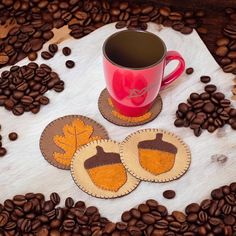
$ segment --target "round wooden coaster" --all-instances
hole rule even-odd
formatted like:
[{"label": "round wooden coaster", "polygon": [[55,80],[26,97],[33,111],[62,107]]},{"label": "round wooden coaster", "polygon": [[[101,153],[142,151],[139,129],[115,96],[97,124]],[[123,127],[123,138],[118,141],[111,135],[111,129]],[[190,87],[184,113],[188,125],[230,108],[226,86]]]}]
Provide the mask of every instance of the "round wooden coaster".
[{"label": "round wooden coaster", "polygon": [[[79,188],[88,194],[98,198],[115,198],[120,197],[126,195],[132,191],[137,187],[140,182],[137,178],[133,177],[130,173],[126,171],[120,159],[119,148],[119,143],[111,140],[97,140],[85,145],[78,149],[72,160],[71,165],[71,174],[75,182]],[[126,176],[126,180],[124,184],[120,186],[118,190],[114,191],[108,190],[98,186],[91,178],[89,174],[89,168],[86,169],[87,161],[92,159],[92,164],[94,168],[99,167],[99,171],[103,173],[106,171],[104,179],[110,179],[116,181],[118,179],[114,177],[114,169],[112,169],[112,164],[106,163],[106,160],[102,160],[98,158],[94,160],[94,157],[97,153],[97,147],[104,149],[102,150],[106,153],[112,154],[118,155],[120,161],[120,165],[123,169]],[[100,176],[100,174],[96,172],[96,177]],[[117,185],[117,181],[113,183]],[[112,157],[109,158],[112,159]],[[103,161],[103,163],[100,162]]]},{"label": "round wooden coaster", "polygon": [[149,112],[148,112],[142,116],[138,117],[127,117],[119,113],[115,110],[111,101],[109,97],[109,94],[106,88],[101,93],[99,97],[98,103],[98,107],[103,117],[112,123],[117,125],[120,126],[125,126],[127,127],[132,126],[136,126],[145,124],[153,120],[158,116],[162,109],[162,100],[160,95],[157,96],[152,107]]},{"label": "round wooden coaster", "polygon": [[[69,115],[67,116],[61,117],[53,121],[47,125],[42,134],[40,138],[40,149],[44,157],[49,163],[58,168],[68,170],[70,169],[70,163],[73,156],[77,149],[79,149],[74,147],[75,151],[71,150],[67,152],[67,147],[77,143],[77,147],[80,146],[75,138],[80,139],[80,134],[88,139],[85,144],[97,138],[102,139],[109,139],[108,134],[104,127],[95,121],[85,116],[77,115]],[[65,128],[69,129],[68,130],[66,136],[65,135]],[[82,124],[81,123],[85,125],[81,129],[79,125]],[[63,164],[64,159],[69,164]],[[57,137],[57,144],[55,141],[55,137]],[[70,132],[71,128],[73,131],[72,133]],[[67,141],[65,144],[65,137]],[[61,159],[62,161],[57,161]]]},{"label": "round wooden coaster", "polygon": [[[120,153],[122,162],[130,173],[137,178],[141,180],[155,182],[166,182],[174,180],[180,178],[184,174],[185,174],[189,167],[191,162],[191,154],[188,146],[184,143],[182,139],[173,133],[164,130],[158,129],[144,129],[133,133],[126,138],[120,145]],[[153,161],[144,163],[151,168],[154,168],[154,166],[165,169],[165,171],[159,174],[155,174],[147,168],[143,168],[145,167],[140,164],[145,160],[151,160]],[[163,140],[158,144],[150,144],[159,136]],[[153,154],[157,155],[157,159],[153,158]],[[176,152],[175,155],[169,152]]]}]

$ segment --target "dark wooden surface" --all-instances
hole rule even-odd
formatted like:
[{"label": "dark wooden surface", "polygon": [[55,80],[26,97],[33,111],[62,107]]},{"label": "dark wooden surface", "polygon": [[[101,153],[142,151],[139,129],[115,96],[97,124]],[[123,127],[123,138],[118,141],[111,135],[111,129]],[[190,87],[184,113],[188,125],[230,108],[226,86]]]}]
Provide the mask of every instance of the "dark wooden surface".
[{"label": "dark wooden surface", "polygon": [[161,6],[169,6],[173,9],[180,10],[203,9],[206,13],[206,15],[203,19],[203,25],[208,29],[208,33],[205,35],[200,35],[200,36],[203,40],[208,48],[212,53],[213,56],[217,59],[214,54],[215,46],[215,41],[220,37],[222,37],[222,34],[221,34],[223,26],[228,22],[228,18],[224,11],[225,8],[230,7],[236,8],[236,0],[153,0],[154,3],[156,3]]}]

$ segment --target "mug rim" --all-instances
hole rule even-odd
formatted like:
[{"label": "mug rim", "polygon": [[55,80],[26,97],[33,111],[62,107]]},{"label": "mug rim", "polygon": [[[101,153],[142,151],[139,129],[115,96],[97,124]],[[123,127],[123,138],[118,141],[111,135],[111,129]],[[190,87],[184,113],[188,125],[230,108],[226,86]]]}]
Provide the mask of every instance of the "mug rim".
[{"label": "mug rim", "polygon": [[[102,48],[103,54],[106,59],[112,64],[121,68],[132,70],[140,70],[152,68],[157,65],[165,58],[167,51],[167,50],[166,46],[164,42],[160,37],[153,33],[147,31],[136,29],[138,30],[132,29],[133,30],[127,29],[126,30],[122,30],[115,33],[114,33],[107,38],[104,42]],[[163,50],[164,49],[162,57],[156,62],[150,65],[142,67],[129,67],[121,65],[118,64],[111,60],[108,56],[105,49],[106,46],[108,41],[112,38],[116,36],[118,34],[125,32],[133,32],[131,31],[136,32],[140,32],[145,34],[149,34],[155,37],[160,41],[163,46]]]}]

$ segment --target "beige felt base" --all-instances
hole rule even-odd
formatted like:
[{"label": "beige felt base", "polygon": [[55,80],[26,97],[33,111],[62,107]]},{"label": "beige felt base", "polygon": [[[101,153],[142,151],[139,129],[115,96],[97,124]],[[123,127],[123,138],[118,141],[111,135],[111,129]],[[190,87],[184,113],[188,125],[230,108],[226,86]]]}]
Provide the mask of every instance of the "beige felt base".
[{"label": "beige felt base", "polygon": [[[187,145],[183,142],[181,138],[172,133],[171,132],[159,129],[143,129],[145,130],[140,130],[130,135],[121,143],[120,150],[121,159],[126,168],[132,175],[141,180],[155,182],[166,182],[174,180],[180,178],[188,169],[190,165],[191,161],[191,156],[190,151]],[[139,162],[138,149],[138,142],[146,140],[151,140],[155,139],[157,133],[163,133],[163,141],[166,141],[175,145],[178,150],[175,159],[175,163],[173,167],[170,171],[158,175],[154,175],[148,171],[142,168]]]},{"label": "beige felt base", "polygon": [[88,194],[100,198],[115,198],[120,197],[126,195],[135,189],[138,185],[140,181],[127,172],[127,182],[116,192],[101,189],[94,184],[91,179],[87,171],[84,167],[84,162],[89,158],[93,156],[97,153],[96,147],[99,146],[103,147],[104,151],[107,152],[119,153],[119,143],[111,140],[107,140],[99,140],[91,142],[88,144],[83,146],[77,151],[72,160],[71,165],[71,174],[74,180],[78,187]]},{"label": "beige felt base", "polygon": [[[116,116],[112,113],[115,109],[109,103],[109,94],[107,90],[108,89],[104,89],[99,96],[98,105],[99,110],[104,118],[114,124],[115,124],[119,126],[127,126],[125,127],[137,126],[145,124],[152,121],[153,120],[159,115],[162,109],[162,100],[160,95],[157,96],[152,107],[149,112],[151,113],[151,115],[145,119],[140,119],[140,117],[125,117],[125,120],[120,118]],[[143,115],[147,115],[147,113]]]},{"label": "beige felt base", "polygon": [[92,136],[98,136],[102,138],[102,139],[106,139],[108,138],[108,134],[104,127],[95,121],[85,116],[77,115],[70,115],[62,117],[61,117],[49,123],[46,127],[41,135],[40,140],[40,148],[42,153],[44,157],[49,163],[58,168],[63,169],[69,170],[70,169],[70,165],[67,166],[57,162],[54,158],[53,155],[54,152],[64,152],[64,150],[63,150],[54,143],[53,138],[56,135],[63,135],[63,127],[67,124],[71,124],[75,119],[79,119],[85,123],[83,124],[89,125],[93,127],[93,131]]}]

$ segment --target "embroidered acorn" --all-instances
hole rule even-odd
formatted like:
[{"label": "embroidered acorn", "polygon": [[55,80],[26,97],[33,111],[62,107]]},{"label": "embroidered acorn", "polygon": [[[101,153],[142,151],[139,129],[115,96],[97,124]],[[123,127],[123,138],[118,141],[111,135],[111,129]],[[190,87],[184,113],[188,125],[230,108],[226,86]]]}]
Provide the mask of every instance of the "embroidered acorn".
[{"label": "embroidered acorn", "polygon": [[110,153],[104,152],[103,148],[97,145],[96,149],[97,151],[96,155],[93,156],[88,159],[84,162],[84,166],[88,173],[93,183],[98,187],[105,190],[117,192],[126,182],[127,180],[127,176],[126,171],[122,163],[121,164],[120,155],[117,153]]},{"label": "embroidered acorn", "polygon": [[147,140],[139,142],[138,145],[139,160],[140,164],[144,169],[148,171],[154,175],[158,175],[169,171],[173,168],[177,151],[177,148],[173,144],[166,142],[162,140],[163,136],[163,134],[157,133],[155,139],[153,140]]}]

